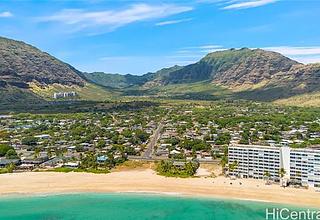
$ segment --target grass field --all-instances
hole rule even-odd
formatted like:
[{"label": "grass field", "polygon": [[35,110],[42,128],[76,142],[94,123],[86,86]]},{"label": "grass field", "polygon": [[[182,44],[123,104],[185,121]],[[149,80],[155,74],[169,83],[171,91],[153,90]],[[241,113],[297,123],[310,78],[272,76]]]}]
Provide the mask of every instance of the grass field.
[{"label": "grass field", "polygon": [[[55,84],[46,86],[41,86],[34,83],[30,83],[30,89],[19,89],[15,87],[0,88],[0,111],[8,113],[12,111],[17,112],[37,112],[41,113],[46,112],[75,112],[104,111],[117,108],[137,108],[137,105],[145,106],[145,103],[160,103],[164,104],[169,102],[175,104],[185,104],[185,103],[214,101],[225,100],[247,100],[268,101],[276,104],[283,105],[315,107],[320,107],[320,92],[309,93],[302,95],[296,95],[289,89],[284,90],[277,88],[257,89],[260,85],[250,89],[245,88],[237,89],[227,88],[208,81],[184,84],[173,84],[144,89],[140,87],[132,88],[124,90],[106,88],[88,82],[84,87]],[[69,92],[74,90],[77,94],[77,98],[59,99],[53,99],[54,92]],[[123,103],[119,105],[113,103]],[[133,104],[125,104],[127,103],[135,103]]]},{"label": "grass field", "polygon": [[320,107],[320,92],[314,92],[316,93],[311,93],[300,95],[295,96],[285,99],[281,99],[274,101],[274,103],[282,105],[292,106],[309,107]]},{"label": "grass field", "polygon": [[231,96],[232,92],[226,88],[218,85],[213,84],[207,81],[204,81],[195,83],[177,84],[173,84],[155,87],[147,89],[140,88],[136,89],[129,89],[123,93],[124,95],[131,96],[139,96],[158,97],[163,98],[167,97],[173,99],[186,99],[191,100],[189,99],[200,100],[217,100],[223,98],[227,98]]},{"label": "grass field", "polygon": [[111,91],[111,90],[94,84],[88,83],[86,83],[84,87],[76,86],[68,86],[59,84],[55,84],[46,86],[38,86],[38,85],[34,83],[30,83],[30,87],[31,91],[47,100],[53,100],[53,94],[57,92],[66,92],[75,91],[78,95],[77,99],[84,100],[99,101],[103,101],[110,100],[115,97],[119,96],[120,93],[116,91]]}]

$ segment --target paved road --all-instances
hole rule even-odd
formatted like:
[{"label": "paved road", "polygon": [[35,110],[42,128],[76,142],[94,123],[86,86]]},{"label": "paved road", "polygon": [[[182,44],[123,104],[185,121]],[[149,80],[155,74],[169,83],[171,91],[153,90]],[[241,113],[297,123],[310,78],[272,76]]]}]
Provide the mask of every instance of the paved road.
[{"label": "paved road", "polygon": [[161,122],[160,121],[159,125],[152,136],[147,146],[147,148],[142,157],[143,158],[148,159],[152,157],[153,149],[154,151],[154,146],[155,146],[157,142],[160,137],[161,131],[163,127],[163,123]]}]

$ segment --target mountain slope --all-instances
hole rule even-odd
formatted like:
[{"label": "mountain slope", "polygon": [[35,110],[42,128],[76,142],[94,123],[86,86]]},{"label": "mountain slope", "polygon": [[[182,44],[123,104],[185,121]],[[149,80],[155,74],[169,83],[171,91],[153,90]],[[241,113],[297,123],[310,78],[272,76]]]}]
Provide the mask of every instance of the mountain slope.
[{"label": "mountain slope", "polygon": [[143,96],[188,99],[202,99],[212,100],[224,98],[233,99],[250,99],[266,101],[284,100],[283,103],[292,100],[302,100],[305,94],[316,94],[311,97],[317,97],[320,92],[320,64],[314,64],[304,65],[288,58],[278,53],[256,49],[252,50],[247,48],[239,49],[233,49],[211,53],[207,55],[198,62],[185,66],[175,66],[168,68],[164,68],[156,72],[138,76],[134,75],[107,74],[99,72],[93,73],[82,73],[71,66],[28,44],[0,37],[0,90],[0,104],[17,103],[41,103],[52,99],[53,92],[67,92],[74,91],[78,94],[77,99],[102,101],[115,96]]},{"label": "mountain slope", "polygon": [[[304,65],[288,58],[278,53],[256,49],[252,50],[247,48],[236,50],[234,49],[210,53],[203,58],[197,63],[185,66],[162,77],[154,87],[149,90],[144,90],[144,93],[148,93],[153,94],[157,91],[166,91],[166,97],[172,91],[170,85],[183,85],[184,90],[180,93],[195,95],[194,86],[194,82],[202,85],[209,84],[216,89],[222,86],[221,92],[225,93],[227,88],[229,94],[233,93],[233,98],[256,99],[255,100],[271,101],[311,92],[319,91],[320,77],[320,64],[314,64]],[[212,96],[211,90],[209,86],[203,86],[208,91],[202,90],[202,94]],[[188,87],[185,86],[189,84],[193,84]],[[157,96],[161,95],[157,92]]]},{"label": "mountain slope", "polygon": [[203,58],[198,62],[184,67],[176,71],[171,72],[170,74],[164,77],[162,81],[164,85],[167,84],[192,83],[207,80],[211,80],[224,85],[231,85],[247,83],[257,83],[266,79],[270,79],[275,73],[288,71],[294,65],[298,65],[299,63],[277,53],[261,50],[262,49],[251,50],[247,48],[245,48],[238,50],[234,49],[210,53]]},{"label": "mountain slope", "polygon": [[107,87],[114,88],[125,88],[133,86],[138,86],[142,85],[148,81],[151,76],[151,75],[146,74],[142,76],[131,75],[129,74],[125,75],[117,74],[111,74],[100,72],[95,72],[91,73],[83,73],[84,77],[88,80],[96,84]]},{"label": "mountain slope", "polygon": [[142,86],[142,85],[146,88],[155,86],[161,84],[161,82],[162,78],[168,75],[168,74],[181,68],[183,68],[177,65],[169,68],[164,68],[154,73],[150,72],[146,74],[142,75],[134,75],[128,74],[124,75],[118,74],[114,74],[99,72],[87,73],[83,73],[84,77],[88,80],[96,84],[107,87],[114,88],[123,88],[121,89],[138,86]]},{"label": "mountain slope", "polygon": [[8,86],[5,88],[0,88],[0,109],[5,109],[2,107],[7,107],[14,104],[15,105],[24,105],[25,108],[27,108],[27,105],[38,104],[43,103],[44,99],[36,94],[35,94],[27,89],[23,89],[12,86]]},{"label": "mountain slope", "polygon": [[[298,96],[305,94],[319,92],[320,90],[319,83],[320,85],[320,64],[309,64],[307,65],[299,64],[297,65],[293,65],[288,71],[284,72],[279,72],[273,75],[270,79],[266,79],[257,84],[235,85],[228,86],[235,92],[235,96],[239,98],[251,99],[267,101],[274,101],[280,99],[286,99],[291,97]],[[299,100],[294,98],[290,100]]]},{"label": "mountain slope", "polygon": [[207,55],[198,62],[185,66],[174,66],[170,68],[165,68],[154,73],[148,73],[142,76],[124,75],[105,74],[101,73],[97,74],[85,74],[87,78],[98,84],[122,89],[123,95],[127,95],[180,98],[206,99],[230,98],[239,99],[249,99],[267,101],[272,101],[312,92],[316,92],[320,90],[320,64],[314,64],[304,65],[288,58],[278,53],[259,49],[253,49],[243,48],[238,50],[233,49],[222,51],[214,52]]},{"label": "mountain slope", "polygon": [[261,82],[264,80],[270,80],[275,74],[279,73],[283,73],[288,71],[295,65],[299,65],[299,63],[288,58],[278,53],[274,52],[266,51],[259,49],[252,50],[245,48],[244,49],[231,51],[233,50],[219,52],[207,55],[204,60],[212,65],[212,64],[217,68],[213,76],[213,80],[222,84],[235,86],[245,84],[253,84]]},{"label": "mountain slope", "polygon": [[34,47],[23,42],[8,39],[4,38],[0,38],[0,82],[2,86],[8,84],[19,87],[28,88],[27,83],[34,81],[44,84],[50,84],[57,83],[65,85],[76,85],[83,86],[85,81],[81,76],[80,72],[71,66],[45,53]]},{"label": "mountain slope", "polygon": [[98,86],[86,81],[86,80],[82,73],[73,67],[38,49],[30,45],[23,42],[0,37],[0,93],[1,97],[0,102],[2,104],[17,104],[25,102],[32,103],[42,103],[48,100],[51,100],[54,92],[66,92],[75,91],[77,94],[77,99],[96,100],[104,100],[112,95],[113,91]]}]

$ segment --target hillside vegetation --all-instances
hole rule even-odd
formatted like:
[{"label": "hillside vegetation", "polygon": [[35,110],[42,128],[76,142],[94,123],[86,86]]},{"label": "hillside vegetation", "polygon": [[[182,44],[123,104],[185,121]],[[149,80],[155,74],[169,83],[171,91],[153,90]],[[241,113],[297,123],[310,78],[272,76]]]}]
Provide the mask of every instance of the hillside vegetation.
[{"label": "hillside vegetation", "polygon": [[0,38],[0,83],[3,87],[8,84],[22,88],[27,88],[27,83],[29,82],[36,81],[40,83],[47,84],[57,83],[65,85],[76,85],[83,86],[85,81],[81,76],[80,72],[71,66],[47,54],[32,46],[19,41],[16,41],[4,38]]},{"label": "hillside vegetation", "polygon": [[43,86],[34,83],[30,83],[29,86],[31,91],[36,94],[46,99],[47,100],[53,100],[53,98],[52,94],[58,92],[65,92],[72,91],[76,92],[77,96],[73,99],[78,100],[83,100],[102,101],[109,100],[118,96],[120,92],[108,90],[98,85],[93,84],[91,83],[87,83],[86,82],[84,86],[73,85],[69,86],[69,85],[54,84]]},{"label": "hillside vegetation", "polygon": [[[278,103],[295,103],[304,104],[317,103],[320,80],[320,64],[314,64],[304,65],[288,58],[278,53],[257,49],[250,49],[246,48],[221,51],[210,53],[197,62],[186,66],[174,66],[162,69],[156,72],[137,75],[106,74],[101,72],[89,73],[82,73],[71,66],[32,46],[22,42],[4,38],[0,38],[0,92],[2,96],[0,104],[13,104],[25,101],[29,103],[40,103],[52,100],[53,94],[57,92],[76,92],[77,96],[71,98],[78,100],[104,101],[116,98],[127,99],[153,98],[206,100],[229,99],[244,99],[264,101],[278,101]],[[309,103],[305,100],[311,99]]]},{"label": "hillside vegetation", "polygon": [[161,70],[155,73],[150,73],[137,77],[142,80],[138,84],[135,80],[129,81],[133,76],[127,75],[123,76],[115,75],[105,75],[101,74],[94,81],[103,82],[103,78],[113,83],[112,87],[116,87],[112,78],[124,78],[127,80],[125,84],[120,84],[124,91],[124,95],[163,97],[194,99],[202,99],[213,100],[221,98],[226,98],[226,93],[228,98],[257,100],[264,101],[274,101],[280,99],[285,99],[299,95],[316,92],[320,90],[319,86],[320,80],[320,64],[314,64],[304,65],[288,58],[278,53],[257,49],[242,48],[238,50],[234,49],[210,53],[196,63],[182,67],[178,66]]}]

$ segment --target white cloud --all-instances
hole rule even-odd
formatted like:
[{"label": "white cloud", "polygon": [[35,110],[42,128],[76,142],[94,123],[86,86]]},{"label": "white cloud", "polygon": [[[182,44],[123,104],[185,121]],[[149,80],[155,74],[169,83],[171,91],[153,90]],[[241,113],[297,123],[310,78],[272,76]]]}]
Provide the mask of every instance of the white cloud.
[{"label": "white cloud", "polygon": [[44,22],[58,22],[69,25],[72,25],[76,27],[76,30],[81,30],[87,28],[100,26],[104,26],[113,29],[135,22],[167,17],[173,15],[189,11],[190,11],[194,8],[187,6],[181,6],[170,4],[153,5],[145,4],[134,4],[123,10],[88,11],[80,9],[66,9],[59,12],[50,16],[42,17],[37,20]]},{"label": "white cloud", "polygon": [[230,0],[197,0],[194,2],[199,3],[210,3],[208,4],[213,3],[222,3],[228,1],[229,2],[233,2]]},{"label": "white cloud", "polygon": [[320,56],[310,56],[312,57],[306,56],[296,56],[298,57],[293,57],[291,58],[305,64],[316,63],[320,63]]},{"label": "white cloud", "polygon": [[222,9],[225,10],[235,10],[251,8],[258,7],[269,4],[277,2],[279,0],[249,0],[251,1],[245,0],[236,0],[232,1],[228,1],[227,3],[228,5],[223,7]]},{"label": "white cloud", "polygon": [[179,65],[185,65],[197,62],[198,61],[202,58],[209,53],[226,50],[226,48],[220,45],[210,44],[204,44],[206,45],[192,46],[184,47],[174,52],[174,54],[166,57],[170,59],[169,63],[174,63],[174,62]]},{"label": "white cloud", "polygon": [[12,13],[8,11],[3,11],[5,12],[0,12],[0,18],[4,18],[13,17],[13,14]]},{"label": "white cloud", "polygon": [[207,49],[219,49],[224,48],[220,45],[207,44],[209,45],[205,45],[195,46],[185,47],[181,50],[179,51],[182,51],[187,50],[185,51],[192,50]]},{"label": "white cloud", "polygon": [[220,45],[204,45],[202,46],[197,47],[200,49],[215,49],[222,48],[222,46]]},{"label": "white cloud", "polygon": [[98,59],[101,61],[124,61],[129,60],[137,57],[131,56],[105,56],[107,57],[102,57]]},{"label": "white cloud", "polygon": [[216,49],[208,49],[202,50],[200,51],[206,54],[220,51],[229,50],[226,48],[218,48]]},{"label": "white cloud", "polygon": [[179,57],[193,57],[200,58],[204,56],[209,53],[226,50],[226,48],[220,45],[208,44],[207,45],[193,46],[185,47],[180,49],[175,52],[176,55],[174,56]]},{"label": "white cloud", "polygon": [[320,46],[301,47],[299,47],[283,46],[280,46],[276,47],[267,47],[262,49],[278,52],[285,55],[292,55],[290,56],[297,55],[320,55]]},{"label": "white cloud", "polygon": [[176,65],[183,66],[196,63],[198,60],[199,59],[194,59],[196,60],[186,60],[178,61],[180,60],[176,61],[169,61],[166,63],[170,66]]},{"label": "white cloud", "polygon": [[185,22],[193,20],[191,19],[193,18],[188,18],[188,19],[172,20],[165,21],[156,23],[155,25],[158,26],[162,26],[174,24]]},{"label": "white cloud", "polygon": [[183,55],[177,54],[179,55],[172,55],[166,56],[167,58],[174,59],[182,59],[180,58],[184,59],[186,58],[190,59],[193,59],[201,57],[201,55],[197,54],[187,54]]},{"label": "white cloud", "polygon": [[320,46],[299,47],[290,46],[280,46],[276,47],[266,47],[261,49],[263,49],[280,53],[293,59],[303,63],[313,63],[320,62]]}]

